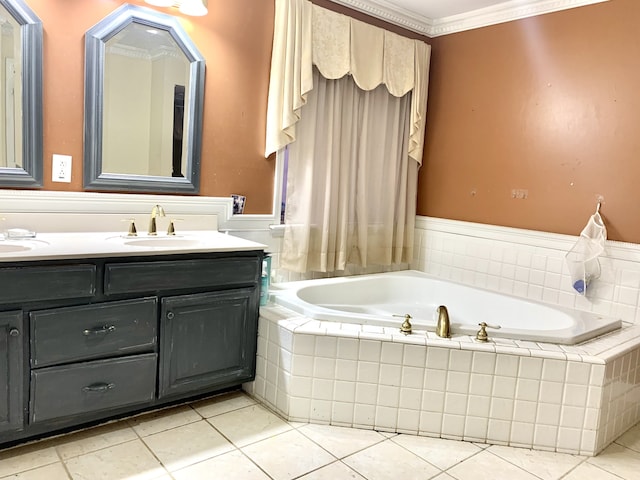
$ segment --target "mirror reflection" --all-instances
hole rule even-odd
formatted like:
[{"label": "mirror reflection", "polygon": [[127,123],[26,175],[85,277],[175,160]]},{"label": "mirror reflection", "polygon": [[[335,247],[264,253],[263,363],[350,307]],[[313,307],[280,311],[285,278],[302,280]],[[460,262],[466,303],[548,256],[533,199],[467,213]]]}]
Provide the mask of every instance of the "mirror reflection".
[{"label": "mirror reflection", "polygon": [[0,0],[0,186],[42,186],[42,24],[40,20],[22,0]]},{"label": "mirror reflection", "polygon": [[102,156],[103,172],[172,177],[183,177],[187,151],[184,147],[185,107],[185,92],[189,87],[190,63],[168,32],[132,22],[106,42],[104,77],[104,99]]},{"label": "mirror reflection", "polygon": [[85,97],[85,188],[97,190],[198,193],[204,76],[204,60],[175,18],[146,8],[124,5],[86,33]]},{"label": "mirror reflection", "polygon": [[[0,142],[3,147],[0,151],[0,166],[12,168],[22,168],[21,135],[20,121],[21,117],[21,101],[16,102],[16,94],[20,99],[21,91],[21,84],[16,85],[16,68],[20,70],[20,58],[19,25],[4,8],[0,13],[0,69],[1,73],[0,82],[1,87],[0,92]],[[16,66],[16,59],[19,60]],[[15,41],[16,35],[18,41]]]}]

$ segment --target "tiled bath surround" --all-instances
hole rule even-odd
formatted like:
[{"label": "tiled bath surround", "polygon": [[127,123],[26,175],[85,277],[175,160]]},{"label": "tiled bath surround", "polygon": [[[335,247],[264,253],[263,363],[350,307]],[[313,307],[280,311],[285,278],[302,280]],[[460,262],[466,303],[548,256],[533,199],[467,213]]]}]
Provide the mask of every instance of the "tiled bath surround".
[{"label": "tiled bath surround", "polygon": [[440,339],[432,333],[421,332],[405,337],[394,328],[368,327],[310,320],[276,305],[261,310],[256,381],[245,386],[249,392],[290,420],[423,435],[593,456],[640,419],[640,371],[637,367],[640,327],[632,326],[580,346],[567,346],[496,339],[488,344],[478,344],[468,336],[454,336],[451,340]]},{"label": "tiled bath surround", "polygon": [[[572,293],[563,255],[572,247],[575,237],[419,217],[413,268],[479,287],[622,318],[627,324],[623,330],[574,347],[497,340],[485,346],[465,336],[443,341],[432,334],[404,337],[394,330],[312,321],[276,306],[261,310],[257,380],[247,387],[250,392],[289,419],[458,439],[591,455],[595,455],[640,419],[640,326],[636,326],[640,272],[640,247],[608,241],[606,257],[602,259],[602,275],[585,298]],[[287,272],[275,272],[283,280]]]}]

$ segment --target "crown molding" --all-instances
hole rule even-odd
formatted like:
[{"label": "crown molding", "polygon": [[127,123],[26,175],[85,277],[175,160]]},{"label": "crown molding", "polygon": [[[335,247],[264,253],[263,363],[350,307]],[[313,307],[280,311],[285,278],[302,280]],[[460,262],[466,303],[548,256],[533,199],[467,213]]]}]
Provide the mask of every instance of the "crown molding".
[{"label": "crown molding", "polygon": [[385,0],[330,0],[334,2],[364,13],[421,34],[429,36],[433,24],[433,20],[410,11],[391,4]]},{"label": "crown molding", "polygon": [[429,36],[434,37],[483,27],[554,12],[603,2],[609,0],[512,0],[494,6],[488,7],[463,14],[446,17],[433,21]]},{"label": "crown molding", "polygon": [[511,0],[492,6],[457,15],[434,19],[418,15],[406,9],[397,7],[386,0],[331,0],[334,2],[424,35],[431,37],[435,37],[478,28],[558,11],[604,2],[610,0]]}]

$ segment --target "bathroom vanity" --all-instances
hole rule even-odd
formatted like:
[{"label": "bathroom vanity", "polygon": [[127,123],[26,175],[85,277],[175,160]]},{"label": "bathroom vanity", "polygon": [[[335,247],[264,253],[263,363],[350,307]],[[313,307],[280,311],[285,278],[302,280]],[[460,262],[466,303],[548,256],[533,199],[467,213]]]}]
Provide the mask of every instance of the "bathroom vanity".
[{"label": "bathroom vanity", "polygon": [[53,238],[43,239],[48,246],[0,259],[0,441],[2,445],[207,394],[253,380],[255,372],[257,325],[263,245],[215,233],[208,239],[194,243],[157,239],[125,245],[126,239],[104,240],[73,239],[77,247],[58,247]]}]

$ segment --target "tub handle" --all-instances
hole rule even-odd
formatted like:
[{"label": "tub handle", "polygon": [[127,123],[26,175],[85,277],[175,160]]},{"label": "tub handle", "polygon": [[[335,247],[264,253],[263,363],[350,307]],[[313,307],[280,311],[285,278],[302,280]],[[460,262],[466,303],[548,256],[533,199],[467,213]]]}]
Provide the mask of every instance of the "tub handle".
[{"label": "tub handle", "polygon": [[476,340],[480,342],[487,342],[488,340],[488,335],[485,328],[499,329],[502,327],[499,325],[490,325],[485,322],[482,322],[478,324],[481,328],[480,329],[477,333],[476,336]]},{"label": "tub handle", "polygon": [[392,316],[396,317],[400,317],[404,318],[404,320],[400,327],[400,332],[404,334],[404,335],[408,335],[412,333],[412,326],[410,321],[412,317],[411,316],[410,314],[406,314],[402,315],[392,314]]}]

